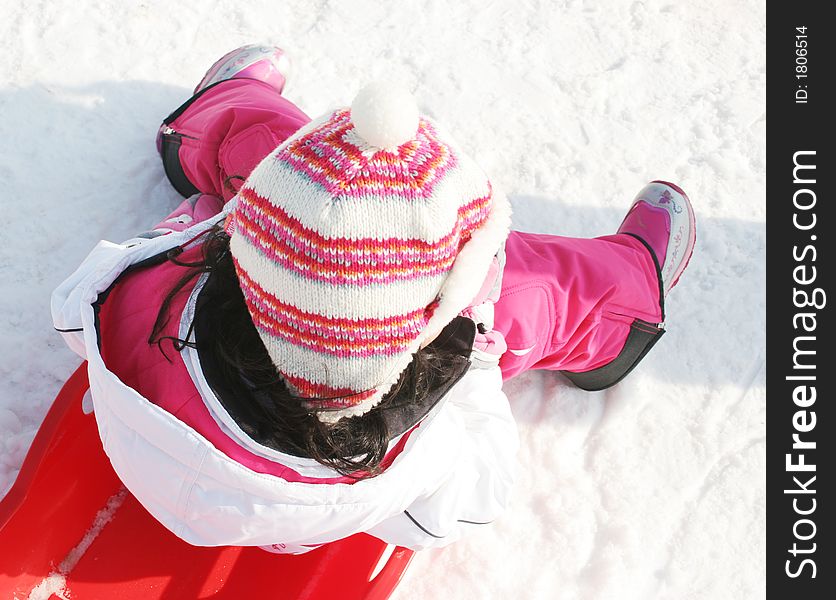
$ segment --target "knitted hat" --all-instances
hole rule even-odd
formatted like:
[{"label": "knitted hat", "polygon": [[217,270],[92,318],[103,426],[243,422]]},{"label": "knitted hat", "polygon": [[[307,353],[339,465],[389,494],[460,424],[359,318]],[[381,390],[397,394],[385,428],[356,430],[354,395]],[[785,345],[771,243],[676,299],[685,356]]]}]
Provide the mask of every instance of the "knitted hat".
[{"label": "knitted hat", "polygon": [[358,94],[350,109],[339,109],[311,122],[281,144],[257,166],[239,191],[225,228],[231,235],[231,251],[247,307],[272,361],[293,394],[310,399],[308,405],[324,423],[368,412],[397,381],[423,342],[432,338],[474,299],[510,226],[510,206],[475,163],[460,151],[449,136],[419,112],[409,92],[397,86],[373,83]]}]

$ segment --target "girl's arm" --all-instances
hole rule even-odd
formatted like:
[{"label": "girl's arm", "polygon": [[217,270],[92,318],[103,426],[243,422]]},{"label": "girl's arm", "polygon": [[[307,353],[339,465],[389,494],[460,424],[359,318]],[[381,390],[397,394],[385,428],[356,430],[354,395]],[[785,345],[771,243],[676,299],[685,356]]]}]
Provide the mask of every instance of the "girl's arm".
[{"label": "girl's arm", "polygon": [[433,439],[444,441],[449,459],[442,464],[425,465],[437,472],[433,485],[401,512],[366,531],[387,542],[414,549],[446,545],[460,538],[467,530],[490,523],[502,513],[508,503],[517,467],[516,455],[519,443],[516,426],[506,397],[501,388],[501,376],[498,368],[490,369],[472,369],[453,389],[437,417],[427,426],[439,429]]}]

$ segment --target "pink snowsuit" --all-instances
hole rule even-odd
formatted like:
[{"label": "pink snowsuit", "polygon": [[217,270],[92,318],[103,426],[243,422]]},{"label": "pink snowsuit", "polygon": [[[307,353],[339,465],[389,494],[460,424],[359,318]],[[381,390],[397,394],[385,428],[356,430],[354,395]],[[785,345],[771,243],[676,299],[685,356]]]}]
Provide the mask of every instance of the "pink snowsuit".
[{"label": "pink snowsuit", "polygon": [[[593,390],[609,387],[624,377],[641,359],[664,332],[661,326],[664,316],[658,264],[642,242],[629,235],[618,234],[592,239],[585,239],[511,231],[505,246],[506,261],[495,309],[493,328],[504,336],[507,347],[499,362],[505,380],[529,369],[559,370],[581,388]],[[161,151],[167,176],[182,196],[204,195],[178,208],[173,215],[195,210],[194,221],[208,218],[230,199],[251,170],[282,141],[310,120],[306,114],[264,82],[247,79],[231,79],[212,85],[186,102],[166,119]],[[161,226],[182,230],[183,224],[165,222]]]},{"label": "pink snowsuit", "polygon": [[[255,545],[281,553],[300,553],[360,531],[412,549],[442,546],[497,518],[508,504],[517,466],[518,432],[500,380],[534,367],[560,371],[584,389],[603,389],[625,376],[662,334],[663,311],[657,262],[639,239],[626,235],[580,239],[512,232],[497,260],[473,303],[447,326],[464,331],[467,348],[458,376],[439,388],[428,413],[397,413],[404,421],[394,428],[378,477],[349,480],[309,457],[293,455],[255,440],[223,405],[224,391],[211,361],[200,358],[199,302],[202,284],[195,279],[173,297],[163,329],[169,356],[147,342],[164,298],[184,270],[165,258],[178,247],[186,264],[200,256],[201,238],[250,171],[280,143],[310,119],[263,81],[232,79],[206,88],[165,119],[159,146],[168,178],[187,199],[153,231],[121,244],[101,241],[52,296],[53,321],[72,348],[87,360],[93,404],[104,449],[126,487],[174,534],[195,545]],[[194,341],[174,351],[171,338]]]}]

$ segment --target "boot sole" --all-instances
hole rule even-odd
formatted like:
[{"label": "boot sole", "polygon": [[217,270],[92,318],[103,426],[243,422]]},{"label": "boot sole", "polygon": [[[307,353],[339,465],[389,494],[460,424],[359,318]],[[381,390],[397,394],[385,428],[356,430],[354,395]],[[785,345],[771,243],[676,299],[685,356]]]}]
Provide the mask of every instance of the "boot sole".
[{"label": "boot sole", "polygon": [[685,192],[677,185],[667,181],[661,180],[655,180],[650,183],[657,183],[669,186],[682,196],[686,200],[686,204],[689,216],[689,221],[691,226],[688,240],[686,248],[687,257],[675,273],[673,281],[665,293],[666,294],[676,285],[690,262],[696,242],[696,223],[695,214],[689,198]]}]

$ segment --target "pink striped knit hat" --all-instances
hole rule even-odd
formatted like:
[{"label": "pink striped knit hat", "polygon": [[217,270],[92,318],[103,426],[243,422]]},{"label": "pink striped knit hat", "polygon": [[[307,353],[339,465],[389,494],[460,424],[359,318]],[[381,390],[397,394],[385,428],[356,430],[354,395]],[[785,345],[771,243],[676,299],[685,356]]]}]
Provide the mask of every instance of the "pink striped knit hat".
[{"label": "pink striped knit hat", "polygon": [[420,115],[409,92],[395,85],[374,84],[362,89],[349,109],[338,109],[310,123],[284,142],[257,166],[238,193],[225,227],[231,236],[231,251],[246,303],[264,346],[292,393],[309,399],[308,405],[324,423],[368,412],[398,380],[422,342],[432,338],[476,297],[493,257],[508,234],[511,212],[506,197],[493,188],[485,175],[434,122]]}]

